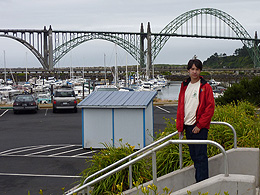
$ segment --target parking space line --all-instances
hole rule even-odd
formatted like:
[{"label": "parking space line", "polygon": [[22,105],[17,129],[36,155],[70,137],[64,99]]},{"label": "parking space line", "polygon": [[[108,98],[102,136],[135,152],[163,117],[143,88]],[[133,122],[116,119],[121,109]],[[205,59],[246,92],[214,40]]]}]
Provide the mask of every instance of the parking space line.
[{"label": "parking space line", "polygon": [[[97,151],[91,150],[93,151],[84,151],[84,150],[81,145],[74,144],[68,145],[70,144],[59,144],[55,145],[46,145],[32,146],[28,146],[17,148],[11,149],[1,152],[0,151],[0,156],[5,157],[30,157],[49,158],[57,157],[72,158],[92,158],[92,154],[93,154],[99,151]],[[79,150],[79,154],[74,154],[70,156],[66,155],[61,155],[68,153],[74,152]],[[52,154],[47,155],[49,154],[43,155],[45,154],[42,154],[47,152],[52,152]],[[58,150],[64,150],[62,151],[64,152],[55,153],[55,151],[58,152]],[[35,150],[38,152],[33,152]],[[32,151],[31,152],[31,153],[28,152]],[[75,149],[72,148],[74,147]],[[87,155],[90,154],[89,156]]]},{"label": "parking space line", "polygon": [[63,154],[68,153],[79,150],[82,150],[82,148],[78,148],[76,149],[67,151],[55,154],[51,155],[47,155],[50,156],[57,156]]},{"label": "parking space line", "polygon": [[74,147],[76,145],[67,145],[69,146],[58,147],[60,148],[55,148],[47,150],[45,150],[33,153],[25,155],[25,156],[29,156],[38,154],[47,152],[61,149],[70,147]]},{"label": "parking space line", "polygon": [[14,173],[0,173],[0,175],[5,176],[16,176],[31,177],[49,177],[64,178],[79,178],[82,176],[77,176],[61,175],[48,175],[32,174],[22,174],[16,173],[18,174]]},{"label": "parking space line", "polygon": [[[5,157],[23,157],[38,158],[73,158],[71,157],[73,156],[53,156],[47,155],[49,156],[45,155],[34,155],[30,156],[20,155],[0,155],[0,156]],[[73,157],[74,158],[89,159],[92,159],[92,156],[75,156],[77,157]]]},{"label": "parking space line", "polygon": [[168,113],[169,113],[171,112],[167,110],[158,106],[156,106],[157,108],[162,110]]},{"label": "parking space line", "polygon": [[45,116],[47,116],[48,107],[45,112]]},{"label": "parking space line", "polygon": [[8,113],[8,109],[4,111],[0,116],[1,118],[7,111]]},{"label": "parking space line", "polygon": [[91,152],[87,152],[79,154],[72,156],[70,157],[79,157],[86,154],[96,153],[98,151],[89,151]]},{"label": "parking space line", "polygon": [[46,147],[50,147],[52,145],[45,145],[41,146],[36,146],[32,148],[23,150],[16,151],[8,153],[7,152],[3,152],[0,154],[4,155],[8,155],[17,153],[24,152],[28,151],[42,148]]},{"label": "parking space line", "polygon": [[9,152],[14,151],[21,149],[30,148],[34,148],[38,146],[24,146],[26,147],[15,148],[7,150],[6,151],[0,152],[0,154],[4,154]]}]

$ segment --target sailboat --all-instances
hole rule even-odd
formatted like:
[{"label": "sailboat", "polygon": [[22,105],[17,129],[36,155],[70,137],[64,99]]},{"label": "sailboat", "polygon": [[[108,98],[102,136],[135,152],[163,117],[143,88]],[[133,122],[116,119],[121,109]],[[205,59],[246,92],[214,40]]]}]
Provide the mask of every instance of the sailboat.
[{"label": "sailboat", "polygon": [[[5,51],[3,51],[4,53],[4,70],[5,74],[4,78],[4,82],[3,86],[1,83],[0,87],[0,91],[1,99],[6,101],[5,102],[7,103],[8,101],[11,102],[15,96],[21,93],[21,91],[17,89],[14,89],[12,85],[13,85],[13,81],[11,79],[7,79],[6,74],[6,66]],[[12,71],[11,73],[11,74],[13,78]],[[11,72],[11,69],[10,70]]]}]

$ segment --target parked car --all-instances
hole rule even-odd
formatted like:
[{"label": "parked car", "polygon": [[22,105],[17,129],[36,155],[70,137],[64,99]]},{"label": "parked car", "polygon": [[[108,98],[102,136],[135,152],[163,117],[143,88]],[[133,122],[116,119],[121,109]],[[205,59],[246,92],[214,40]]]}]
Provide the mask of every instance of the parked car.
[{"label": "parked car", "polygon": [[77,102],[74,90],[72,88],[68,87],[63,87],[54,91],[53,100],[53,111],[54,113],[58,111],[56,110],[63,110],[68,109],[73,110],[76,114],[77,110]]},{"label": "parked car", "polygon": [[36,114],[38,109],[38,104],[35,98],[30,94],[22,94],[24,95],[20,95],[16,96],[16,97],[13,104],[13,111],[15,114],[19,112],[20,111],[34,111]]},{"label": "parked car", "polygon": [[37,100],[39,104],[47,104],[51,103],[51,96],[49,94],[45,93],[46,94],[38,94]]}]

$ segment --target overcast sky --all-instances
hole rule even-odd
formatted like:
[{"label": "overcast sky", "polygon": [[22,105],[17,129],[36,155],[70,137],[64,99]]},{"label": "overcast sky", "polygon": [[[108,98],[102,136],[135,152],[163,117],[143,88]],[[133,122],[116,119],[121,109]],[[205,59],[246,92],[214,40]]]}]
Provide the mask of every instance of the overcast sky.
[{"label": "overcast sky", "polygon": [[[248,32],[253,38],[255,30],[260,33],[260,16],[259,12],[260,4],[260,0],[0,0],[0,29],[43,29],[43,27],[51,25],[53,30],[74,30],[97,31],[108,31],[139,32],[140,24],[143,23],[146,31],[148,21],[151,23],[151,28],[153,33],[159,33],[167,24],[180,15],[191,10],[201,8],[212,8],[219,9],[233,16]],[[243,46],[241,41],[180,38],[171,38],[166,44],[156,59],[154,63],[185,64],[195,54],[203,61],[216,52],[232,55],[236,49]],[[57,65],[58,67],[79,66],[102,66],[104,63],[104,53],[106,56],[106,66],[113,66],[115,63],[115,45],[110,42],[102,40],[95,40],[86,42],[75,48],[62,59]],[[0,68],[4,67],[4,50],[7,68],[20,67],[36,67],[41,67],[41,65],[31,52],[21,44],[16,41],[9,39],[0,37]],[[128,55],[127,64],[132,65],[137,63],[132,57],[123,50],[117,47],[118,59],[118,65],[126,65],[126,55]]]}]

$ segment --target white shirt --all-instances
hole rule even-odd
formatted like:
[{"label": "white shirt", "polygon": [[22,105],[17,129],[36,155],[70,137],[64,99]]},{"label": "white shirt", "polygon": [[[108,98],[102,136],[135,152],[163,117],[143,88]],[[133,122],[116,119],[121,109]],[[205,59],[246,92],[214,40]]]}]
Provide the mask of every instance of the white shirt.
[{"label": "white shirt", "polygon": [[197,108],[199,104],[199,94],[200,84],[200,80],[195,83],[189,83],[185,92],[184,112],[185,113],[184,120],[184,124],[187,125],[193,125],[196,121],[196,114]]}]

